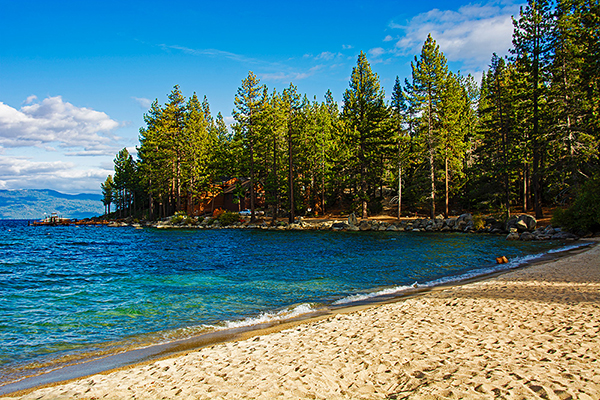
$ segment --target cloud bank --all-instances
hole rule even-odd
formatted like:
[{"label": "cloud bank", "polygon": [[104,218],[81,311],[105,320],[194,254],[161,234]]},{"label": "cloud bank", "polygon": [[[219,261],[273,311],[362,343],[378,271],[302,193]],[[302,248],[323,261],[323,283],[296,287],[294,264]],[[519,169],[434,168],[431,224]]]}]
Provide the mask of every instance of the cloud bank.
[{"label": "cloud bank", "polygon": [[93,193],[99,191],[99,182],[102,182],[108,174],[112,174],[113,171],[101,168],[92,168],[84,169],[72,162],[55,161],[45,162],[32,161],[31,159],[20,157],[10,157],[0,156],[0,189],[34,189],[51,188],[66,193]]},{"label": "cloud bank", "polygon": [[114,143],[116,138],[110,133],[119,127],[119,123],[110,118],[107,114],[84,107],[77,107],[68,102],[64,102],[60,96],[46,98],[39,103],[34,103],[37,97],[31,96],[26,99],[26,104],[18,110],[0,101],[0,146],[5,148],[14,147],[40,147],[47,144],[54,143],[63,148],[82,148],[84,154],[97,155],[114,154]]},{"label": "cloud bank", "polygon": [[493,51],[501,55],[506,54],[511,46],[513,28],[511,16],[519,13],[519,5],[505,2],[492,2],[484,4],[471,4],[460,7],[457,11],[434,9],[428,12],[417,15],[404,24],[393,22],[389,25],[392,31],[398,31],[397,35],[387,35],[382,41],[394,44],[394,48],[388,48],[388,53],[400,56],[419,54],[422,46],[429,33],[434,38],[449,61],[461,61],[466,69],[480,71],[488,65]]}]

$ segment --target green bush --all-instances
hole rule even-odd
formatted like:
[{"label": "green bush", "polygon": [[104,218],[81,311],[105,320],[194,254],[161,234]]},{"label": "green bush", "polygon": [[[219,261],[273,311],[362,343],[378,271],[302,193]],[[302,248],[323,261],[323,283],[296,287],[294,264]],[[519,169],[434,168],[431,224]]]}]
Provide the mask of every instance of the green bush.
[{"label": "green bush", "polygon": [[475,230],[480,230],[484,228],[485,226],[485,221],[481,214],[475,214],[473,217],[473,225]]},{"label": "green bush", "polygon": [[559,209],[555,210],[552,219],[553,225],[560,226],[576,233],[587,233],[600,231],[600,174],[596,174],[583,185],[572,206],[565,210]]},{"label": "green bush", "polygon": [[220,215],[219,215],[218,219],[220,223],[224,226],[231,225],[235,223],[240,221],[240,217],[238,213],[233,212],[229,211],[225,211],[225,212]]},{"label": "green bush", "polygon": [[189,218],[185,212],[176,212],[174,216],[172,217],[170,222],[173,224],[187,223],[186,222],[188,219],[189,221]]}]

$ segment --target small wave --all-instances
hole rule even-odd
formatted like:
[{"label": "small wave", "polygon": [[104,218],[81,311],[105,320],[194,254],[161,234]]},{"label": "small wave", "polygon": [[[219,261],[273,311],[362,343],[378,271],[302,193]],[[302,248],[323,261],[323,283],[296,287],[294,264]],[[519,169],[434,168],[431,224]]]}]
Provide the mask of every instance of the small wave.
[{"label": "small wave", "polygon": [[548,253],[557,253],[570,250],[577,249],[583,247],[589,246],[592,244],[590,243],[577,243],[579,244],[575,244],[566,246],[556,249],[549,250]]},{"label": "small wave", "polygon": [[248,327],[262,324],[288,320],[294,318],[313,313],[319,310],[319,309],[310,304],[305,303],[276,312],[264,312],[259,315],[254,317],[250,317],[237,321],[226,321],[221,325],[209,327],[219,330],[232,329],[237,328]]},{"label": "small wave", "polygon": [[384,289],[379,291],[370,293],[362,294],[357,294],[348,296],[344,298],[338,300],[333,303],[333,305],[344,305],[357,302],[366,301],[381,296],[400,295],[409,290],[421,285],[419,285],[415,282],[413,285],[407,286],[398,286],[391,288]]},{"label": "small wave", "polygon": [[581,243],[562,247],[557,249],[553,249],[546,252],[515,258],[508,263],[495,265],[466,272],[460,275],[448,276],[423,283],[415,283],[409,286],[397,286],[370,293],[358,294],[348,296],[334,302],[333,305],[345,305],[358,302],[371,300],[378,297],[385,296],[399,296],[404,294],[410,290],[416,288],[431,288],[443,285],[455,283],[482,276],[517,268],[525,264],[539,259],[548,254],[557,253],[575,249],[590,245],[589,243]]}]

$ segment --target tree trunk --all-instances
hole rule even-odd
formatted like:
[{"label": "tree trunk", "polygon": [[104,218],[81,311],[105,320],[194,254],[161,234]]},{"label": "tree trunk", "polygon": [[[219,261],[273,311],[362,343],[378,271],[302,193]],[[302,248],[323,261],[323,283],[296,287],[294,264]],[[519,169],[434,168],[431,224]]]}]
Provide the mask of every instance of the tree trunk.
[{"label": "tree trunk", "polygon": [[429,153],[430,174],[431,186],[431,219],[435,219],[435,177],[434,154],[433,142],[432,119],[432,99],[430,94],[428,105],[428,131]]},{"label": "tree trunk", "polygon": [[398,170],[398,206],[397,219],[400,220],[401,218],[401,214],[402,194],[402,183],[401,185],[402,179],[402,169],[401,164],[399,161]]},{"label": "tree trunk", "polygon": [[293,167],[293,156],[292,135],[291,130],[288,129],[288,160],[289,164],[288,168],[289,170],[288,176],[289,194],[290,208],[289,219],[289,223],[293,223],[295,219],[295,211],[294,190]]},{"label": "tree trunk", "polygon": [[446,153],[445,162],[445,217],[448,218],[449,212],[449,178],[448,173],[449,175],[448,162],[448,157]]},{"label": "tree trunk", "polygon": [[530,208],[529,199],[530,194],[529,191],[529,169],[527,164],[525,161],[523,168],[523,212],[528,212],[529,208]]}]

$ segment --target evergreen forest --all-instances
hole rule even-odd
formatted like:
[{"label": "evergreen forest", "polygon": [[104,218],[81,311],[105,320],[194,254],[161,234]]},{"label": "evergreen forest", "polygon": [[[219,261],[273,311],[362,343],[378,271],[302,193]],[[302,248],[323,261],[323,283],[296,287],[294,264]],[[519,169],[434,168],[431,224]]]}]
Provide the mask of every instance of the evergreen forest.
[{"label": "evergreen forest", "polygon": [[221,113],[212,114],[207,97],[184,97],[176,85],[164,105],[155,100],[144,116],[145,126],[140,129],[136,159],[125,148],[116,155],[113,174],[101,185],[108,214],[113,204],[118,215],[159,219],[178,212],[193,213],[193,205],[223,191],[223,182],[236,178],[249,184],[236,186],[234,193],[238,201],[247,198],[253,221],[259,208],[272,217],[288,217],[291,221],[298,215],[322,215],[331,210],[354,212],[363,218],[380,213],[391,200],[398,217],[417,212],[431,216],[455,214],[465,210],[509,216],[511,212],[532,212],[538,219],[553,208],[564,225],[588,223],[590,228],[600,225],[600,7],[597,0],[529,1],[513,19],[513,45],[508,58],[491,54],[489,67],[478,83],[472,76],[450,70],[445,56],[431,34],[425,39],[420,53],[413,58],[411,77],[396,77],[388,99],[364,52],[359,55],[339,104],[328,89],[322,102],[299,92],[292,83],[280,91],[268,88],[250,71],[236,92],[233,111],[234,123],[228,128]]}]

